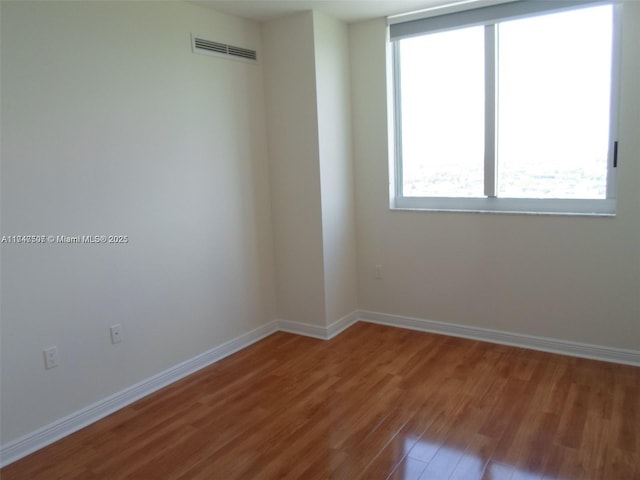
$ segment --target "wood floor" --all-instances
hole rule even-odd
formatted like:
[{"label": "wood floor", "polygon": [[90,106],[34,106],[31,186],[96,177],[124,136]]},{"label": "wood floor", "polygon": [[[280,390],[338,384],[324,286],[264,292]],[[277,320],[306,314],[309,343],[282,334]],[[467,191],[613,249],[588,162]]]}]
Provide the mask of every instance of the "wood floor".
[{"label": "wood floor", "polygon": [[589,479],[622,480],[640,479],[640,368],[574,358],[363,323],[358,323],[329,342],[280,332],[1,470],[1,480],[182,479],[407,479]]}]

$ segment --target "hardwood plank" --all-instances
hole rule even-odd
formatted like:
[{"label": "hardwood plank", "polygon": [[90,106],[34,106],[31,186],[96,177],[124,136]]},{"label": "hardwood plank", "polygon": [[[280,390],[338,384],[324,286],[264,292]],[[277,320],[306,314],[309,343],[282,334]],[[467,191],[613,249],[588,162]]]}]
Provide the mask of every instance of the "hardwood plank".
[{"label": "hardwood plank", "polygon": [[497,441],[479,434],[475,434],[472,438],[460,461],[452,473],[450,480],[471,480],[482,479],[486,471],[489,460],[492,456],[496,446]]},{"label": "hardwood plank", "polygon": [[510,466],[502,464],[498,462],[490,461],[487,466],[483,475],[482,480],[510,480],[514,472],[514,468]]},{"label": "hardwood plank", "polygon": [[2,480],[94,480],[155,479],[165,480],[304,479],[446,479],[451,480],[640,479],[640,368],[567,357],[360,322],[330,341],[322,341],[279,332],[1,470]]},{"label": "hardwood plank", "polygon": [[420,461],[410,457],[405,457],[402,461],[394,470],[389,477],[386,478],[389,480],[418,480],[421,475],[427,467],[426,463]]},{"label": "hardwood plank", "polygon": [[[361,478],[367,478],[371,476],[386,476],[395,471],[398,466],[403,462],[411,450],[418,442],[426,430],[428,426],[432,423],[433,419],[430,409],[417,406],[414,409],[408,408],[407,411],[411,416],[398,432],[384,447],[377,456],[365,469]],[[421,462],[425,468],[427,463]]]},{"label": "hardwood plank", "polygon": [[570,386],[567,402],[567,406],[564,410],[558,432],[558,440],[561,445],[575,449],[579,448],[583,437],[585,420],[588,410],[588,405],[590,394],[590,387],[574,384]]}]

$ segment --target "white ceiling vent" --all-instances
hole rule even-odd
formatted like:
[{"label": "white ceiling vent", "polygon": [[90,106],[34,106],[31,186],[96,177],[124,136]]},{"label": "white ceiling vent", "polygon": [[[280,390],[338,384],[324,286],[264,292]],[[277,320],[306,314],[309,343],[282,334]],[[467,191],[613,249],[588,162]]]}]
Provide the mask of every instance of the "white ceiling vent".
[{"label": "white ceiling vent", "polygon": [[192,35],[192,49],[194,53],[199,53],[255,63],[257,63],[257,52],[253,50],[205,39],[199,36]]}]

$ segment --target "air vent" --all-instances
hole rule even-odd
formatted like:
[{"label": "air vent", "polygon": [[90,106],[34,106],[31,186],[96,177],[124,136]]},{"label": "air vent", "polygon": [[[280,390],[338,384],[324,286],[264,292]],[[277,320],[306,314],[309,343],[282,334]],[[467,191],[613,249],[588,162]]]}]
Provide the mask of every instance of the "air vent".
[{"label": "air vent", "polygon": [[239,47],[235,47],[229,45],[227,53],[230,55],[244,58],[256,61],[257,59],[257,53],[256,51]]},{"label": "air vent", "polygon": [[192,36],[192,49],[194,53],[199,53],[227,58],[255,63],[257,62],[257,52],[254,50],[226,44],[209,40],[193,35]]}]

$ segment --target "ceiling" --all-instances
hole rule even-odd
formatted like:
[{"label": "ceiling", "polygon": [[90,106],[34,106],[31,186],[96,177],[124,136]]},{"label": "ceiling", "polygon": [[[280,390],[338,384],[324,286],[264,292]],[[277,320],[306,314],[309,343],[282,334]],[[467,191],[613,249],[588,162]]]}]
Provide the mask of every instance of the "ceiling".
[{"label": "ceiling", "polygon": [[195,0],[194,3],[209,7],[221,12],[259,21],[267,21],[279,17],[297,12],[312,10],[320,11],[348,23],[398,14],[405,13],[445,4],[451,4],[453,0]]}]

